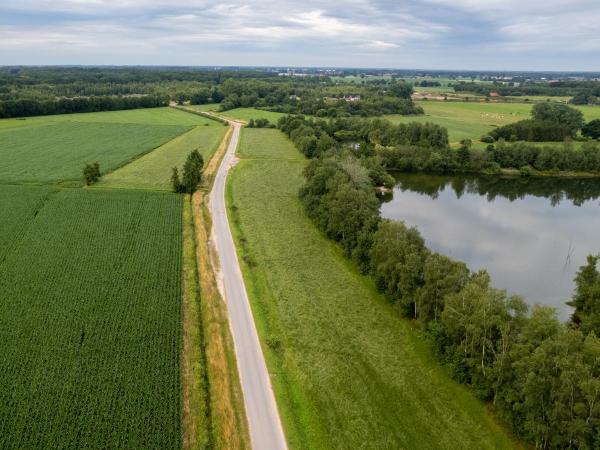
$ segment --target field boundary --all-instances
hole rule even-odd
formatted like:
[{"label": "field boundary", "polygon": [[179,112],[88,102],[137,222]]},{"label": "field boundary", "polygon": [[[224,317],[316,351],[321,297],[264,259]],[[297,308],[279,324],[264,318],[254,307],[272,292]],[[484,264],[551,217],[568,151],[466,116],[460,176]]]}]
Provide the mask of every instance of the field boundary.
[{"label": "field boundary", "polygon": [[[210,240],[210,233],[212,222],[206,203],[206,197],[212,186],[216,171],[224,155],[232,135],[232,128],[229,127],[221,143],[204,169],[204,178],[199,190],[186,202],[190,211],[193,228],[194,254],[197,285],[199,289],[199,307],[197,311],[198,323],[188,323],[188,326],[196,327],[202,336],[196,336],[195,345],[202,345],[204,358],[207,394],[206,409],[210,413],[209,434],[209,448],[239,450],[251,448],[248,427],[237,366],[225,303],[219,293],[214,268],[218,261],[215,257]],[[184,449],[207,448],[188,442]]]},{"label": "field boundary", "polygon": [[198,273],[196,261],[196,247],[191,199],[186,193],[183,203],[183,256],[182,290],[183,296],[182,319],[182,331],[181,382],[183,445],[183,449],[201,449],[210,448],[211,436],[209,429],[211,418],[210,403],[208,399],[208,392],[205,347],[201,325],[201,303],[198,280]]}]

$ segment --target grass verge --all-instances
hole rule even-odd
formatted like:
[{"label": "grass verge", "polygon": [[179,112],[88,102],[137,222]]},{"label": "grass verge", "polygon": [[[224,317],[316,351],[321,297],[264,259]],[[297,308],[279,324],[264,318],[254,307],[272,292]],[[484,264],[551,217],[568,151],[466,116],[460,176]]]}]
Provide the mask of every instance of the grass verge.
[{"label": "grass verge", "polygon": [[211,441],[210,424],[211,419],[210,406],[208,399],[208,389],[204,337],[202,332],[201,305],[196,257],[196,247],[191,197],[185,194],[183,205],[183,307],[182,315],[183,329],[182,357],[181,358],[183,427],[183,449],[203,449],[210,448]]}]

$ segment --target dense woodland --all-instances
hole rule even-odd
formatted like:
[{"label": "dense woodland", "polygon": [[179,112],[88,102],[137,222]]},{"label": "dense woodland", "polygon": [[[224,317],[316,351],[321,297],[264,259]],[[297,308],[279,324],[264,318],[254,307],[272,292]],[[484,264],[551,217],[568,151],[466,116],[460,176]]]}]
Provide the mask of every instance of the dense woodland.
[{"label": "dense woodland", "polygon": [[420,114],[423,110],[411,101],[412,85],[393,79],[386,81],[377,80],[360,86],[355,84],[334,82],[328,77],[279,77],[276,73],[262,70],[221,70],[173,68],[77,68],[59,67],[53,68],[7,67],[0,69],[0,118],[17,117],[165,106],[171,102],[197,104],[218,103],[222,111],[240,107],[258,107],[286,113],[314,115],[320,117],[375,116],[386,114]]},{"label": "dense woodland", "polygon": [[[366,155],[343,146],[333,145],[314,153],[306,151],[306,135],[312,129],[317,142],[325,139],[325,125],[308,126],[303,118],[283,118],[279,126],[312,160],[305,170],[306,181],[299,194],[308,214],[322,231],[340,244],[346,255],[354,260],[364,272],[373,278],[378,288],[403,315],[419,321],[439,357],[458,381],[470,385],[480,398],[493,404],[499,416],[508,423],[517,435],[543,449],[592,449],[600,447],[600,341],[597,336],[600,332],[600,274],[598,270],[599,257],[591,256],[579,272],[575,281],[577,287],[571,303],[576,310],[570,323],[561,324],[553,308],[538,306],[529,309],[523,299],[492,287],[490,277],[485,271],[471,273],[465,264],[429,250],[417,229],[406,227],[404,223],[381,219],[375,187],[381,185],[388,175],[377,154]],[[398,139],[404,139],[403,131],[397,130]]]}]

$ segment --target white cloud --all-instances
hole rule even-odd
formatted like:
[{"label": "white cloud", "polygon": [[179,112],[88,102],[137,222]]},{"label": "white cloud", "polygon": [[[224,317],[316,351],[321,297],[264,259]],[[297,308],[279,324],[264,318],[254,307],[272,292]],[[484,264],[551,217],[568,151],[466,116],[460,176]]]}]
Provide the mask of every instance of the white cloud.
[{"label": "white cloud", "polygon": [[378,41],[376,40],[377,41],[372,41],[366,44],[367,47],[378,49],[383,49],[396,48],[399,46],[396,44],[382,41]]},{"label": "white cloud", "polygon": [[[225,0],[221,2],[214,0],[20,0],[0,2],[0,61],[26,63],[28,54],[44,58],[44,53],[55,56],[58,44],[63,55],[79,58],[83,48],[89,50],[85,61],[94,60],[93,48],[105,47],[103,55],[110,53],[110,45],[125,53],[129,48],[134,58],[140,55],[139,48],[153,49],[153,56],[149,63],[158,63],[162,60],[186,64],[190,55],[205,56],[204,64],[223,64],[223,60],[235,65],[244,62],[254,64],[311,64],[408,66],[455,68],[499,68],[499,61],[516,61],[520,64],[527,64],[544,52],[561,51],[557,58],[546,58],[548,68],[557,68],[557,61],[568,68],[575,68],[568,60],[574,52],[592,53],[600,49],[600,38],[595,28],[600,21],[600,5],[590,0],[547,0],[541,1],[499,0],[346,0],[342,4],[320,0]],[[578,62],[591,69],[598,58],[582,58]],[[217,51],[220,59],[216,62],[207,59]],[[102,63],[117,63],[103,58]]]}]

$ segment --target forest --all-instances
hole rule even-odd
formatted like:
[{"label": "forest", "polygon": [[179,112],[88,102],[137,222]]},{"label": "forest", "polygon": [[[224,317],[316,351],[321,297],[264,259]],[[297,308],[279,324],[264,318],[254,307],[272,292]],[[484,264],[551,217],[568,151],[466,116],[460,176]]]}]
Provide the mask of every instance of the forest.
[{"label": "forest", "polygon": [[278,77],[276,73],[263,70],[215,70],[184,68],[76,68],[62,67],[46,68],[24,67],[0,67],[0,118],[21,117],[166,106],[171,102],[195,104],[218,103],[221,111],[242,107],[257,107],[279,112],[314,115],[320,117],[375,116],[386,114],[422,114],[423,110],[411,101],[412,85],[394,78],[384,82],[371,82],[361,86],[350,83],[333,82],[330,77],[306,77],[300,78]]}]

